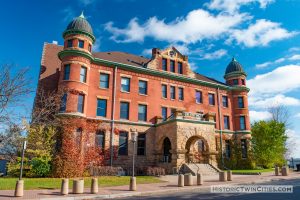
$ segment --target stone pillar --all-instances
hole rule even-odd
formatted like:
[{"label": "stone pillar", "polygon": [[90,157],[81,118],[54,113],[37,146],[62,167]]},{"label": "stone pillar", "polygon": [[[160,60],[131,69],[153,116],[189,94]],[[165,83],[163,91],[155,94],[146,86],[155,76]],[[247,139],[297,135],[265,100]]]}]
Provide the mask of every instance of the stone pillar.
[{"label": "stone pillar", "polygon": [[227,178],[226,177],[226,173],[224,171],[220,171],[222,172],[219,172],[219,181],[226,182]]},{"label": "stone pillar", "polygon": [[279,167],[277,165],[275,168],[275,176],[279,176]]},{"label": "stone pillar", "polygon": [[130,180],[130,189],[129,187],[130,191],[136,191],[137,188],[136,183],[136,177],[131,177]]},{"label": "stone pillar", "polygon": [[178,187],[184,187],[184,175],[183,174],[179,174],[178,177]]},{"label": "stone pillar", "polygon": [[84,179],[76,179],[74,180],[73,181],[73,193],[76,194],[82,194],[84,191]]},{"label": "stone pillar", "polygon": [[282,169],[282,176],[288,176],[288,170],[289,168],[285,166],[283,166]]},{"label": "stone pillar", "polygon": [[227,181],[232,181],[232,172],[233,171],[229,170],[227,172]]},{"label": "stone pillar", "polygon": [[61,188],[61,195],[67,195],[69,192],[69,179],[62,179]]},{"label": "stone pillar", "polygon": [[92,178],[91,189],[91,193],[93,194],[97,194],[98,192],[98,178],[94,178],[96,177]]},{"label": "stone pillar", "polygon": [[22,197],[24,192],[24,180],[17,180],[15,190],[14,196],[17,197]]},{"label": "stone pillar", "polygon": [[193,184],[192,174],[190,173],[186,174],[184,176],[184,185],[187,186],[192,186]]},{"label": "stone pillar", "polygon": [[197,185],[203,185],[203,177],[201,173],[198,173],[197,176]]}]

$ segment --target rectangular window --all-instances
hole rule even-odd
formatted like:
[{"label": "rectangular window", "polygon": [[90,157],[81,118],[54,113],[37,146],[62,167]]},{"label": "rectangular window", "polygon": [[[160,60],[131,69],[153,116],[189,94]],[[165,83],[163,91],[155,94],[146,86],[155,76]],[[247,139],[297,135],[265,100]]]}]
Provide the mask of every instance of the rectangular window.
[{"label": "rectangular window", "polygon": [[67,96],[66,92],[62,97],[61,99],[60,112],[62,112],[66,111]]},{"label": "rectangular window", "polygon": [[179,100],[184,100],[184,89],[182,88],[178,88],[178,96]]},{"label": "rectangular window", "polygon": [[82,40],[78,40],[78,47],[80,48],[84,48],[84,41]]},{"label": "rectangular window", "polygon": [[140,133],[138,134],[137,143],[137,155],[145,155],[146,151],[145,153],[146,145],[146,134],[144,133]]},{"label": "rectangular window", "polygon": [[200,91],[196,91],[195,95],[196,101],[196,103],[202,103],[202,92]]},{"label": "rectangular window", "polygon": [[222,96],[222,101],[223,107],[228,107],[228,97],[226,96]]},{"label": "rectangular window", "polygon": [[224,129],[230,129],[230,127],[229,116],[224,116]]},{"label": "rectangular window", "polygon": [[238,107],[240,108],[244,108],[244,101],[243,97],[238,97]]},{"label": "rectangular window", "polygon": [[241,144],[242,154],[242,158],[247,158],[247,143],[246,139],[241,139]]},{"label": "rectangular window", "polygon": [[215,95],[211,93],[208,94],[209,98],[209,105],[215,105]]},{"label": "rectangular window", "polygon": [[130,78],[122,77],[121,80],[121,91],[126,92],[130,92]]},{"label": "rectangular window", "polygon": [[73,45],[73,40],[71,39],[69,40],[67,40],[67,47],[72,47]]},{"label": "rectangular window", "polygon": [[92,48],[92,47],[89,43],[88,47],[88,51],[91,52]]},{"label": "rectangular window", "polygon": [[163,98],[167,98],[167,85],[162,85],[162,96]]},{"label": "rectangular window", "polygon": [[245,85],[245,79],[241,79],[242,83],[242,85]]},{"label": "rectangular window", "polygon": [[127,119],[128,121],[129,117],[129,103],[127,102],[121,102],[120,105],[120,119]]},{"label": "rectangular window", "polygon": [[147,93],[147,81],[144,81],[140,80],[139,83],[139,94],[143,94],[146,95]]},{"label": "rectangular window", "polygon": [[127,155],[128,153],[128,133],[123,131],[122,130],[119,134],[119,144],[118,155]]},{"label": "rectangular window", "polygon": [[175,72],[175,61],[174,60],[170,60],[170,70],[171,72]]},{"label": "rectangular window", "polygon": [[106,117],[107,113],[106,114],[107,110],[107,100],[105,99],[97,99],[97,116],[99,116]]},{"label": "rectangular window", "polygon": [[170,97],[171,99],[175,99],[176,96],[175,91],[175,86],[170,86]]},{"label": "rectangular window", "polygon": [[230,158],[231,157],[231,153],[230,140],[225,140],[225,154],[226,158]]},{"label": "rectangular window", "polygon": [[80,72],[80,82],[86,83],[87,72],[87,68],[83,66],[82,65]]},{"label": "rectangular window", "polygon": [[162,107],[162,117],[164,121],[167,119],[167,107]]},{"label": "rectangular window", "polygon": [[240,130],[246,130],[245,117],[246,116],[240,116]]},{"label": "rectangular window", "polygon": [[238,79],[233,79],[233,83],[234,85],[238,85]]},{"label": "rectangular window", "polygon": [[78,97],[77,111],[81,113],[83,113],[84,109],[84,95],[83,94],[79,94]]},{"label": "rectangular window", "polygon": [[162,61],[162,70],[167,71],[167,59],[163,58]]},{"label": "rectangular window", "polygon": [[183,67],[181,62],[178,62],[178,72],[179,74],[183,74]]},{"label": "rectangular window", "polygon": [[139,104],[138,109],[138,120],[141,121],[147,121],[147,105],[143,105]]},{"label": "rectangular window", "polygon": [[68,64],[64,66],[64,76],[63,80],[69,80],[70,76],[70,65]]},{"label": "rectangular window", "polygon": [[105,132],[103,131],[97,131],[95,138],[95,146],[101,149],[103,153],[105,146]]},{"label": "rectangular window", "polygon": [[176,117],[174,116],[176,112],[176,111],[177,110],[172,108],[171,111],[171,116]]},{"label": "rectangular window", "polygon": [[101,73],[100,74],[100,88],[109,88],[109,74]]}]

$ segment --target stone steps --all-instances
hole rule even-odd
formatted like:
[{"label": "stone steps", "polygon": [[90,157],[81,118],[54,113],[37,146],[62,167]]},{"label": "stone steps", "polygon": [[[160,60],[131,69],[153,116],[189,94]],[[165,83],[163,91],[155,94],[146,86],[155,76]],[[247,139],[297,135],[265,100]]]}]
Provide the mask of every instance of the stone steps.
[{"label": "stone steps", "polygon": [[184,173],[191,173],[195,176],[198,172],[202,174],[203,175],[214,175],[218,174],[218,170],[217,170],[209,164],[190,163],[188,164],[183,164],[181,171]]}]

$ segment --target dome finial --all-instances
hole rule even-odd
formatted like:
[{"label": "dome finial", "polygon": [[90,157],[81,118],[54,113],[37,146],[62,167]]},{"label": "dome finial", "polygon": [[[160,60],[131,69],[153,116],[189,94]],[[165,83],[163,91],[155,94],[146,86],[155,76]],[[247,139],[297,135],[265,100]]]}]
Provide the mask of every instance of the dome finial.
[{"label": "dome finial", "polygon": [[235,58],[234,54],[232,57],[232,61],[237,61]]},{"label": "dome finial", "polygon": [[82,11],[80,16],[78,17],[85,18],[84,15],[84,11]]}]

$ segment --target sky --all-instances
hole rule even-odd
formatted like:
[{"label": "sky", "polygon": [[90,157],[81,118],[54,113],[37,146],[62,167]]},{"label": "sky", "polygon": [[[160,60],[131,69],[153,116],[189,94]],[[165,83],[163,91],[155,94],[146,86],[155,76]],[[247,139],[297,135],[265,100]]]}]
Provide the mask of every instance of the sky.
[{"label": "sky", "polygon": [[[189,57],[189,61],[193,70],[201,74],[223,81],[223,76],[227,65],[233,56],[240,62],[247,73],[247,85],[250,89],[249,98],[249,106],[251,122],[268,119],[270,115],[267,108],[273,105],[284,105],[289,109],[291,126],[288,127],[289,143],[292,148],[292,157],[300,157],[300,24],[300,0],[158,0],[56,0],[46,1],[34,0],[20,1],[12,0],[1,3],[0,12],[0,23],[2,27],[0,33],[1,42],[0,55],[0,64],[16,64],[16,69],[29,66],[30,72],[27,76],[32,82],[32,89],[36,88],[44,42],[51,43],[56,40],[59,45],[63,44],[62,32],[73,18],[80,15],[82,11],[92,26],[96,39],[93,51],[122,51],[139,55],[150,57],[151,49],[155,47],[163,49],[169,46],[174,46],[181,52]],[[34,93],[24,100],[27,106],[20,112],[30,113],[34,97]]]}]

